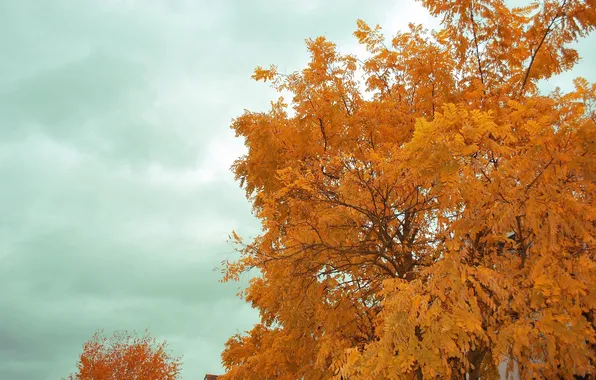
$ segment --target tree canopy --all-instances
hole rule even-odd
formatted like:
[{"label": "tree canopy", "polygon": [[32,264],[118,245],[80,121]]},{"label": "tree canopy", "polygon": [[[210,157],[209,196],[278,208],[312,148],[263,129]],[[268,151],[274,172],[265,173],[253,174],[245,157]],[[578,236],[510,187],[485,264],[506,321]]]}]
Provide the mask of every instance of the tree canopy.
[{"label": "tree canopy", "polygon": [[181,363],[179,358],[171,356],[166,350],[166,341],[159,344],[147,332],[141,337],[125,332],[116,332],[109,338],[101,331],[94,334],[90,340],[85,343],[77,365],[78,369],[76,373],[69,376],[68,380],[174,380],[179,378],[180,368]]},{"label": "tree canopy", "polygon": [[292,94],[288,101],[280,97],[267,112],[246,112],[231,125],[249,150],[232,168],[262,224],[262,234],[247,242],[234,233],[241,258],[225,266],[224,281],[233,280],[254,267],[259,272],[242,294],[260,313],[260,321],[251,331],[231,337],[222,355],[228,379],[396,379],[497,377],[497,364],[505,363],[525,378],[562,378],[596,373],[596,264],[595,260],[596,86],[578,77],[571,92],[540,93],[537,83],[571,69],[580,58],[571,44],[596,27],[595,0],[546,0],[513,9],[502,0],[421,0],[430,13],[441,20],[442,29],[434,31],[415,24],[387,40],[379,28],[358,20],[355,36],[368,52],[366,59],[340,53],[326,38],[306,40],[311,59],[306,69],[285,76],[274,67],[256,69],[253,78],[271,82],[275,89]]}]

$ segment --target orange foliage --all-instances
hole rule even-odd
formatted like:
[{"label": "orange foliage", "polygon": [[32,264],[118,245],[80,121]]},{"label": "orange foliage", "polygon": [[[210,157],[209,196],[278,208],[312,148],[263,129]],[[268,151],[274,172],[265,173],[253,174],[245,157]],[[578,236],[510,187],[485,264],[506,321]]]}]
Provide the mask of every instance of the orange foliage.
[{"label": "orange foliage", "polygon": [[352,56],[338,53],[334,44],[322,38],[306,41],[312,59],[304,70],[286,76],[259,66],[253,78],[272,81],[274,88],[294,95],[289,104],[281,97],[267,113],[247,112],[235,120],[232,127],[245,141],[249,152],[232,167],[262,223],[263,233],[247,244],[234,234],[242,257],[225,267],[224,280],[233,280],[254,267],[260,273],[242,294],[260,312],[261,322],[246,334],[230,338],[222,355],[229,379],[386,379],[445,378],[467,374],[471,379],[496,377],[498,363],[516,364],[522,378],[570,378],[574,375],[596,374],[596,263],[595,259],[596,85],[577,78],[573,92],[540,94],[536,82],[570,69],[580,58],[570,44],[596,27],[595,0],[547,0],[512,9],[501,0],[422,0],[432,14],[442,19],[442,30],[429,31],[416,24],[387,43],[380,29],[358,20],[355,36],[369,51],[363,63]]},{"label": "orange foliage", "polygon": [[156,340],[147,333],[142,337],[131,336],[125,332],[117,332],[110,338],[104,336],[103,332],[96,332],[90,340],[83,345],[83,352],[80,356],[78,364],[78,373],[69,375],[69,380],[173,380],[178,378],[180,370],[180,358],[171,357],[166,351],[166,343],[156,344]]}]

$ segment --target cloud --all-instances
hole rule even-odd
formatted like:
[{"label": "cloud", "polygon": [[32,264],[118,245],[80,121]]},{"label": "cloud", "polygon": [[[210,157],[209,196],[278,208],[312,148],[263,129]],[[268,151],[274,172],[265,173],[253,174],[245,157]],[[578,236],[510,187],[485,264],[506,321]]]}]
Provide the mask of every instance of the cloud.
[{"label": "cloud", "polygon": [[[141,330],[146,327],[163,337],[205,332],[204,344],[216,345],[219,351],[226,335],[233,333],[235,325],[226,326],[220,333],[204,330],[202,317],[217,318],[216,313],[233,314],[238,310],[237,284],[218,284],[219,273],[213,271],[220,261],[232,255],[232,247],[224,243],[232,228],[255,234],[256,227],[241,193],[227,176],[217,171],[205,182],[193,180],[192,172],[168,171],[165,178],[150,166],[145,170],[132,170],[124,166],[117,170],[98,157],[59,143],[47,136],[37,135],[18,143],[4,144],[0,172],[10,186],[2,191],[0,200],[5,214],[1,217],[2,265],[0,269],[0,285],[6,292],[0,300],[3,324],[1,333],[12,338],[3,340],[1,352],[12,360],[0,360],[0,377],[6,378],[15,371],[30,371],[33,367],[17,366],[18,360],[30,360],[31,356],[46,359],[45,364],[62,363],[56,370],[66,371],[74,364],[80,344],[97,328],[115,329],[124,328]],[[59,343],[71,351],[67,363],[55,359],[61,352],[52,347]],[[254,313],[245,308],[245,320],[254,320]],[[20,345],[14,346],[10,340],[18,340]],[[210,365],[218,368],[217,360]]]}]

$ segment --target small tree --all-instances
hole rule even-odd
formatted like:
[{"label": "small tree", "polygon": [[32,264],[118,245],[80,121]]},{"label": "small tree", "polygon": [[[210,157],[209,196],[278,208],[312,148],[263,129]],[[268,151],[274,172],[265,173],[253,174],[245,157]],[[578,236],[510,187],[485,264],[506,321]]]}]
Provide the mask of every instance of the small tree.
[{"label": "small tree", "polygon": [[68,380],[117,380],[140,379],[171,380],[179,378],[181,361],[179,357],[172,357],[166,351],[166,341],[159,344],[149,334],[146,329],[144,336],[138,337],[125,331],[115,333],[110,337],[106,337],[102,329],[94,334],[92,338],[83,345],[83,351],[79,358],[77,374],[69,374]]}]

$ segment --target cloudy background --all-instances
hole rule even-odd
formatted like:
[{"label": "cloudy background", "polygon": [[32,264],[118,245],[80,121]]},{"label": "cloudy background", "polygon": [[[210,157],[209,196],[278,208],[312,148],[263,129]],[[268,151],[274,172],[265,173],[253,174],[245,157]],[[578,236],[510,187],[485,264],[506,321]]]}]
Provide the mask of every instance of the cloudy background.
[{"label": "cloudy background", "polygon": [[[0,379],[58,379],[74,371],[81,345],[98,329],[148,330],[159,340],[167,340],[175,355],[183,355],[183,379],[202,379],[205,372],[222,373],[219,355],[228,336],[251,327],[258,315],[235,296],[240,284],[219,284],[220,273],[216,269],[222,260],[234,258],[233,247],[225,241],[233,228],[246,237],[257,234],[260,226],[228,168],[243,151],[243,141],[235,139],[229,127],[231,119],[241,114],[243,109],[264,110],[274,94],[268,88],[249,79],[254,66],[274,63],[287,72],[299,69],[308,61],[303,38],[324,35],[338,43],[343,51],[359,52],[351,36],[357,17],[384,26],[388,34],[406,26],[411,21],[434,24],[423,9],[410,1],[302,0],[213,1],[179,0],[0,0],[0,287]],[[586,58],[575,72],[595,81],[592,68],[596,61],[586,56],[594,36],[582,43],[580,53]]]}]

